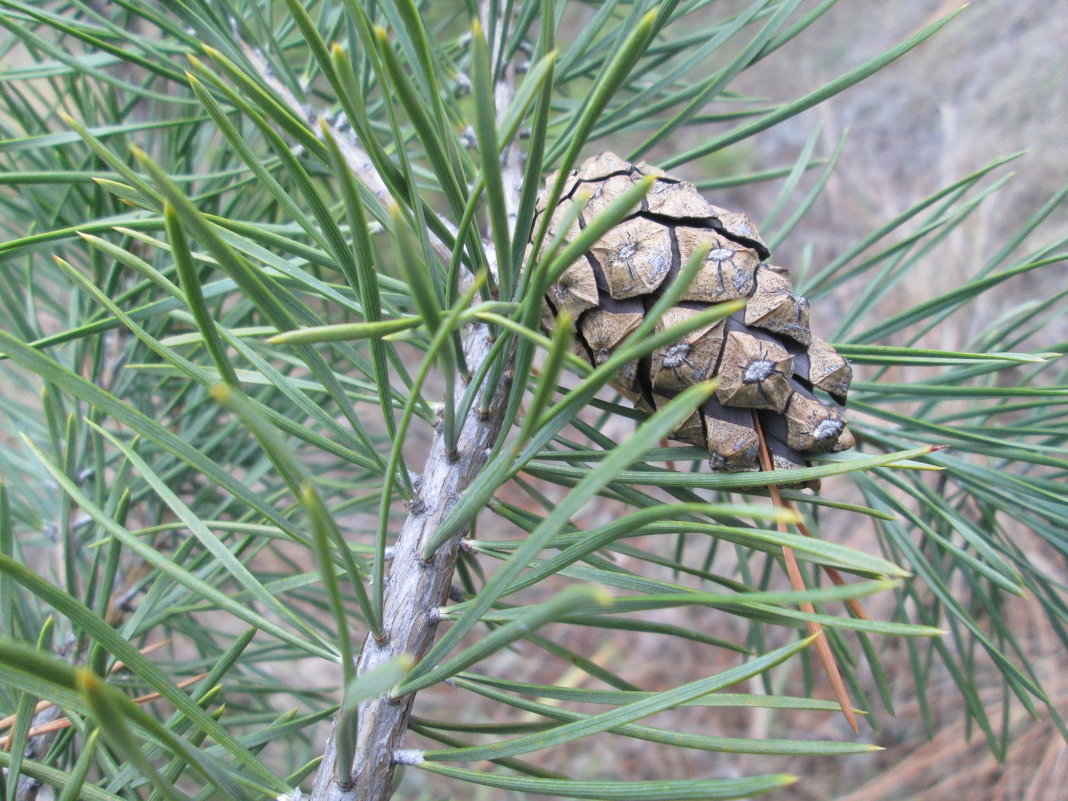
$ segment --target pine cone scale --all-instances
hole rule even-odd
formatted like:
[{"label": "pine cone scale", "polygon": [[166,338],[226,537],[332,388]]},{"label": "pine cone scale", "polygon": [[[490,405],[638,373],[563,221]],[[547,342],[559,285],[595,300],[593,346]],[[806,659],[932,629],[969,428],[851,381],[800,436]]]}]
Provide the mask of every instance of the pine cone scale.
[{"label": "pine cone scale", "polygon": [[[682,323],[713,303],[745,299],[744,309],[719,322],[694,329],[640,359],[627,363],[612,384],[640,409],[651,412],[694,383],[718,377],[717,393],[673,432],[671,437],[707,449],[713,469],[737,471],[758,468],[759,440],[753,416],[760,420],[776,470],[805,465],[806,456],[851,448],[855,442],[837,406],[844,404],[852,374],[849,364],[831,346],[811,333],[809,301],[794,291],[786,270],[765,263],[770,254],[749,216],[712,205],[692,185],[645,163],[631,164],[608,152],[587,161],[564,182],[564,199],[548,210],[544,193],[536,207],[538,215],[551,213],[550,236],[558,233],[571,198],[584,191],[591,198],[563,238],[568,241],[644,175],[656,179],[643,201],[564,272],[546,293],[542,324],[549,330],[560,311],[569,313],[577,352],[594,365],[603,363],[623,344],[698,248],[708,249],[703,264],[679,303],[665,312],[654,330],[662,331]],[[827,392],[834,404],[825,403],[812,392]]]}]

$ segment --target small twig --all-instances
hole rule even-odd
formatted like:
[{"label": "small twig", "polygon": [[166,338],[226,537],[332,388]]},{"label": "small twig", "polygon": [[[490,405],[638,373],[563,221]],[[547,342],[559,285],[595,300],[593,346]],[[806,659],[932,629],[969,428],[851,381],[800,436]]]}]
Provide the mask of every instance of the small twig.
[{"label": "small twig", "polygon": [[325,116],[321,116],[307,104],[301,102],[278,77],[261,50],[246,43],[242,38],[235,20],[231,19],[233,37],[249,60],[255,67],[259,75],[290,111],[305,121],[309,130],[318,133],[320,120],[329,128],[350,169],[386,208],[393,202],[392,196],[372,162],[366,150],[354,142],[349,130],[343,130],[338,124],[338,120]]},{"label": "small twig", "polygon": [[[815,643],[818,655],[831,683],[835,697],[847,722],[855,733],[859,733],[859,727],[849,694],[826,636],[819,636]],[[783,545],[782,550],[786,568],[793,589],[800,591],[807,589],[795,554],[792,548]],[[758,413],[754,410],[753,417],[754,427],[758,436],[761,468],[765,471],[774,471],[774,466],[759,419]],[[768,487],[773,503],[778,507],[787,509],[792,508],[782,499],[777,485],[771,483]],[[806,624],[810,634],[822,634],[823,630],[819,623],[810,619]],[[798,605],[802,611],[811,615],[815,615],[815,608],[811,602],[802,602]],[[787,525],[780,520],[778,527],[781,533],[787,533]]]},{"label": "small twig", "polygon": [[[870,619],[859,600],[854,598],[845,599],[845,604],[858,619],[866,620]],[[836,586],[843,586],[847,583],[839,570],[823,564],[822,570]],[[803,535],[810,538],[814,536],[803,521],[799,519],[794,525]],[[781,499],[783,507],[792,511],[797,511],[789,501]]]},{"label": "small twig", "polygon": [[[63,716],[63,710],[54,703],[40,700],[34,708],[23,755],[25,759],[42,760],[51,747],[57,732],[70,726],[70,720]],[[24,773],[18,777],[13,801],[36,801],[43,784],[41,780]],[[112,603],[107,619],[110,625],[119,626],[128,610]],[[64,646],[55,654],[62,659],[71,659],[76,647],[76,640],[72,635]],[[10,730],[16,723],[15,715],[0,720],[0,730]],[[147,654],[169,643],[169,639],[152,644],[140,650],[142,654]],[[0,737],[0,749],[7,750],[11,744],[11,734]],[[116,662],[111,669],[112,673],[126,668],[122,662]],[[81,662],[82,658],[74,658],[74,662]],[[201,675],[189,681],[200,680]]]},{"label": "small twig", "polygon": [[[251,46],[240,37],[234,24],[234,39],[257,70],[260,78],[292,113],[304,121],[309,130],[321,138],[321,125],[328,129],[349,169],[386,208],[396,202],[367,152],[356,140],[351,126],[343,125],[344,115],[321,115],[309,105],[301,102],[294,94],[278,77],[259,48]],[[452,255],[451,249],[432,232],[428,232],[431,245],[438,256],[448,263]],[[454,234],[457,229],[444,219],[443,224]]]},{"label": "small twig", "polygon": [[[172,639],[168,638],[140,649],[141,655],[146,655],[170,643]],[[11,715],[0,719],[0,731],[9,729],[14,726],[18,715]],[[34,714],[38,715],[56,705],[52,701],[42,700],[35,705]],[[109,675],[126,669],[124,662],[117,661],[111,667]],[[0,748],[7,748],[8,737],[0,738]],[[34,736],[35,730],[31,729],[30,737]],[[198,680],[207,674],[203,674],[194,680]]]},{"label": "small twig", "polygon": [[[67,717],[60,717],[32,726],[28,734],[30,738],[57,731],[71,727],[71,720]],[[131,699],[135,704],[145,704],[162,698],[160,693],[154,692]],[[35,708],[35,717],[46,711],[56,708],[55,704],[49,701],[39,701]],[[178,682],[175,686],[182,688],[189,686],[199,681],[209,674],[203,673]],[[14,726],[17,719],[17,715],[12,715],[0,720],[0,729],[8,729]],[[9,746],[10,740],[10,735],[0,736],[0,749],[6,750]]]}]

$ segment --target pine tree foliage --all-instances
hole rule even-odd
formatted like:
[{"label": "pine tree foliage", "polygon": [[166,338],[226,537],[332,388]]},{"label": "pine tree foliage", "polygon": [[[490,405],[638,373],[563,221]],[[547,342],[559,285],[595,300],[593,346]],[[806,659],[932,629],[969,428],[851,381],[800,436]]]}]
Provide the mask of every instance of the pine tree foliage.
[{"label": "pine tree foliage", "polygon": [[[713,473],[698,448],[664,442],[716,389],[700,381],[645,415],[610,390],[622,367],[737,309],[729,303],[666,325],[671,292],[652,304],[608,357],[591,364],[573,355],[568,324],[541,331],[542,297],[567,266],[624,218],[644,186],[593,215],[576,238],[551,237],[536,205],[547,175],[558,174],[542,202],[555,208],[569,171],[602,150],[696,177],[716,155],[857,84],[952,22],[953,13],[804,96],[773,102],[731,89],[737,77],[799,37],[835,3],[761,0],[726,7],[701,0],[422,2],[412,0],[0,0],[4,69],[0,76],[0,421],[0,707],[9,718],[1,758],[5,799],[34,799],[45,784],[61,799],[387,798],[402,778],[414,797],[455,791],[482,798],[712,799],[754,796],[792,783],[784,758],[867,753],[867,740],[694,734],[684,715],[753,709],[827,720],[822,670],[831,656],[854,703],[876,727],[893,712],[888,667],[905,662],[926,717],[928,684],[948,676],[975,727],[1000,757],[1012,739],[1004,704],[1060,719],[1003,608],[1010,595],[1042,605],[1052,636],[1067,645],[1065,591],[1026,543],[1064,559],[1067,380],[1057,330],[1064,317],[1066,232],[1048,224],[1068,189],[1010,228],[964,284],[889,315],[878,310],[982,203],[996,202],[1006,157],[900,209],[900,213],[826,265],[776,253],[821,315],[820,334],[854,365],[848,416],[857,447],[784,470]],[[835,165],[808,147],[782,169],[709,179],[702,192],[783,178],[780,200],[767,216],[748,208],[773,252],[816,200]],[[702,775],[641,779],[560,758],[607,739],[710,755]],[[933,349],[937,334],[984,296],[1036,273],[1053,289],[1009,303],[960,351]],[[655,643],[674,681],[642,684],[642,666],[593,653],[599,636]],[[757,755],[765,769],[744,775],[725,767],[739,754]],[[871,532],[867,549],[835,541],[842,530]],[[678,664],[675,648],[704,654],[699,664]],[[863,598],[887,614],[863,615]]]}]

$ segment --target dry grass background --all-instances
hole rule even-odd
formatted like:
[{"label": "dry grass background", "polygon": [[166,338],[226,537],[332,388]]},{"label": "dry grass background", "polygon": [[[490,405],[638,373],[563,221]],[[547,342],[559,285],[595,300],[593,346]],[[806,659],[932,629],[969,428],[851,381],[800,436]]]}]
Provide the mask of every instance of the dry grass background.
[{"label": "dry grass background", "polygon": [[[1011,229],[1068,182],[1068,157],[1064,132],[1068,117],[1068,8],[1066,0],[977,0],[940,33],[857,87],[757,138],[756,162],[763,164],[790,163],[816,126],[823,126],[823,151],[829,154],[839,137],[846,133],[845,149],[823,197],[778,251],[784,255],[812,245],[817,266],[913,202],[997,158],[1025,150],[1026,155],[1005,168],[1017,174],[992,202],[985,203],[930,261],[927,273],[901,290],[912,294],[897,300],[903,306],[960,284]],[[841,3],[779,56],[743,75],[745,90],[778,98],[802,93],[900,41],[962,3],[892,0],[885,2]],[[966,320],[941,328],[945,347],[961,343],[971,332]],[[773,187],[758,187],[741,198],[756,209],[767,207]],[[1066,215],[1062,210],[1051,226],[1063,231]],[[1037,276],[1025,289],[1035,290],[1043,277]],[[978,315],[971,323],[977,329],[985,322]]]},{"label": "dry grass background", "polygon": [[[1017,176],[936,251],[916,280],[894,293],[875,314],[883,316],[963,282],[988,251],[1068,180],[1068,45],[1068,0],[978,0],[941,33],[865,83],[731,152],[730,173],[791,163],[817,125],[824,132],[819,149],[828,156],[848,128],[843,154],[824,194],[801,225],[777,249],[777,261],[787,267],[807,247],[816,266],[919,199],[996,158],[1022,150],[1030,152],[1011,166]],[[770,801],[832,799],[839,801],[1060,801],[1068,796],[1068,748],[1048,720],[1031,720],[1018,709],[1010,711],[1014,744],[1004,765],[996,762],[963,720],[963,703],[947,675],[934,672],[927,692],[937,733],[929,740],[922,725],[905,648],[889,643],[883,657],[893,688],[896,718],[881,714],[879,730],[863,727],[860,739],[886,747],[880,754],[833,759],[796,759],[690,752],[607,736],[591,740],[584,748],[546,754],[539,764],[575,775],[644,778],[742,775],[783,770],[804,777],[798,785],[765,797]],[[960,4],[893,0],[886,2],[843,2],[775,58],[747,72],[735,88],[776,100],[804,93],[884,50]],[[647,689],[662,689],[736,663],[738,657],[695,644],[575,628],[554,631],[576,651]],[[852,736],[839,716],[691,709],[671,713],[671,725],[707,734],[844,739]],[[1034,602],[1018,599],[1004,609],[1050,694],[1068,714],[1068,686],[1063,675],[1065,655]],[[505,660],[481,667],[496,675],[525,680],[597,684],[571,666],[532,647],[522,647]],[[409,774],[399,798],[518,799],[519,795],[445,784]],[[417,715],[477,720],[490,710],[443,687],[418,699]],[[960,348],[999,306],[995,298],[970,315],[951,318],[928,343],[933,347]],[[739,641],[745,636],[739,624],[707,609],[686,609],[663,619]],[[727,190],[714,201],[758,216],[773,203],[778,183]],[[823,530],[856,547],[874,547],[871,533],[842,523]],[[1042,291],[1042,275],[1010,284],[1004,291],[1017,298]],[[778,691],[804,693],[801,674],[793,669],[777,674]],[[601,503],[576,522],[586,527],[602,524],[617,511]],[[994,670],[986,671],[992,718],[1000,720]],[[849,304],[848,296],[821,300],[812,316],[833,314],[831,304]],[[1063,211],[1045,229],[1063,233],[1068,222]],[[699,181],[701,165],[695,163],[677,171]],[[1063,563],[1046,564],[1050,573],[1068,582]],[[847,487],[828,481],[823,492],[839,497]],[[1046,562],[1051,557],[1033,541],[1032,558]],[[667,151],[691,147],[692,139],[668,142]],[[817,679],[814,694],[830,698],[829,689]],[[731,554],[722,554],[716,569],[728,571]],[[1047,345],[1065,339],[1062,332],[1048,332]],[[693,544],[693,559],[704,559],[704,545]],[[875,599],[867,604],[874,617],[883,612]],[[625,437],[630,423],[621,420],[619,434]]]}]

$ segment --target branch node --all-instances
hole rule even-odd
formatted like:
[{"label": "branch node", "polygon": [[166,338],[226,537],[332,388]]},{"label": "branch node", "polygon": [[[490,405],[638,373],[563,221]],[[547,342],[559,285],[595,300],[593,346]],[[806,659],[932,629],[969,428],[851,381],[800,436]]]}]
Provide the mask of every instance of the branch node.
[{"label": "branch node", "polygon": [[401,765],[416,766],[422,763],[424,759],[422,750],[418,749],[396,749],[393,753],[393,763]]}]

